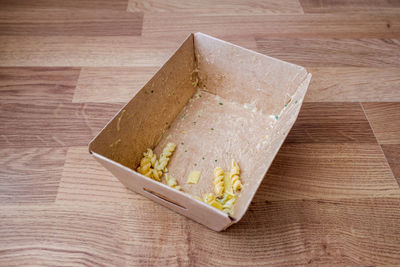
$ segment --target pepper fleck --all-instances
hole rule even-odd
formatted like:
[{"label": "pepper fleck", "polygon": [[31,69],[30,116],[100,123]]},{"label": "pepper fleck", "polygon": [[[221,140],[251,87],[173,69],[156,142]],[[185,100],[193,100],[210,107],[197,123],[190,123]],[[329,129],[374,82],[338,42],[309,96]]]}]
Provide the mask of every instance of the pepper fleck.
[{"label": "pepper fleck", "polygon": [[220,101],[219,105],[223,105],[222,101],[221,103]]},{"label": "pepper fleck", "polygon": [[187,152],[187,150],[184,151]]},{"label": "pepper fleck", "polygon": [[203,160],[206,160],[204,159],[206,158],[202,157]]},{"label": "pepper fleck", "polygon": [[216,162],[217,162],[216,158],[215,161]]},{"label": "pepper fleck", "polygon": [[211,130],[214,130],[214,128],[211,128]]},{"label": "pepper fleck", "polygon": [[151,90],[151,93],[154,93],[154,90]]},{"label": "pepper fleck", "polygon": [[184,142],[181,142],[181,145],[184,145]]}]

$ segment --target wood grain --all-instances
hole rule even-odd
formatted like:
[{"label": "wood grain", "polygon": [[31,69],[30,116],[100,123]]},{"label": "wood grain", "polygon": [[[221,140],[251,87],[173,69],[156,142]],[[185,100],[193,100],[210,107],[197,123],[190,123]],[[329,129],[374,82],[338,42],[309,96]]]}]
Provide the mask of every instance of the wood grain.
[{"label": "wood grain", "polygon": [[0,147],[5,148],[52,147],[59,147],[87,145],[97,132],[103,127],[122,106],[118,104],[89,104],[53,103],[55,102],[41,103],[3,103],[0,104]]},{"label": "wood grain", "polygon": [[104,205],[112,205],[124,203],[127,204],[134,203],[134,201],[138,201],[142,202],[145,198],[127,189],[110,173],[94,160],[94,158],[89,154],[86,146],[82,147],[69,147],[67,153],[59,190],[57,196],[57,204],[72,202],[75,203],[101,203]]},{"label": "wood grain", "polygon": [[299,116],[287,138],[286,142],[289,143],[371,143],[376,144],[376,139],[366,118],[361,106],[357,103],[328,103],[304,103],[300,112]]},{"label": "wood grain", "polygon": [[[188,248],[186,240],[186,219],[144,198],[138,205],[120,206],[109,208],[98,206],[73,205],[33,206],[28,205],[24,207],[12,206],[0,209],[0,265],[55,265],[129,265],[133,266],[152,265],[181,265],[187,262]],[[145,220],[148,228],[144,228],[142,224]],[[157,214],[157,219],[151,218]]]},{"label": "wood grain", "polygon": [[111,1],[107,0],[71,0],[67,1],[61,0],[37,0],[33,1],[29,0],[21,0],[17,1],[11,0],[0,0],[0,5],[2,8],[2,10],[15,10],[19,11],[36,10],[78,10],[76,9],[82,10],[86,9],[89,13],[92,10],[96,10],[100,9],[105,10],[118,10],[122,11],[126,10],[127,4],[127,0],[115,0]]},{"label": "wood grain", "polygon": [[80,72],[80,68],[48,68],[44,67],[20,68],[10,67],[12,68],[0,68],[0,103],[19,102],[28,101],[26,102],[37,101],[50,101],[54,102],[65,101],[71,101],[78,78]]},{"label": "wood grain", "polygon": [[[400,266],[400,156],[400,67],[400,2],[396,0],[311,0],[263,1],[221,0],[212,1],[108,0],[18,0],[0,0],[0,266],[72,266],[76,265],[187,266]],[[298,120],[261,185],[244,218],[225,232],[216,233],[126,189],[116,178],[94,161],[87,151],[88,142],[172,54],[190,32],[200,31],[253,50],[303,65],[314,75]]]},{"label": "wood grain", "polygon": [[141,34],[143,15],[142,13],[130,13],[122,11],[102,10],[93,10],[89,12],[76,9],[77,10],[52,10],[48,11],[44,10],[15,11],[11,10],[0,10],[0,16],[4,22],[0,22],[0,36],[23,36],[27,35],[32,36],[137,36]]},{"label": "wood grain", "polygon": [[[1,226],[0,231],[0,264],[31,265],[72,265],[77,264],[100,265],[159,265],[179,266],[183,265],[214,266],[223,264],[231,266],[260,265],[292,266],[309,264],[318,265],[395,265],[400,261],[399,240],[399,198],[376,198],[372,199],[338,200],[301,200],[266,202],[254,202],[242,221],[225,232],[217,233],[170,211],[147,200],[135,205],[121,205],[110,208],[100,206],[67,204],[51,206],[21,206],[0,207]],[[219,255],[230,255],[223,258]]]},{"label": "wood grain", "polygon": [[400,144],[400,103],[396,102],[391,103],[362,103],[363,106],[368,119],[370,122],[379,143],[382,144]]},{"label": "wood grain", "polygon": [[386,158],[393,172],[393,173],[397,180],[400,186],[400,144],[396,144],[398,145],[383,145],[381,146],[385,155]]},{"label": "wood grain", "polygon": [[[195,252],[195,263],[201,265],[263,265],[288,266],[309,264],[314,265],[356,265],[393,264],[399,261],[399,236],[389,234],[389,232],[399,233],[397,223],[399,198],[381,199],[372,199],[344,200],[337,201],[323,200],[302,200],[267,202],[254,202],[240,224],[235,225],[224,234],[218,235],[212,232],[200,232],[198,224],[191,232],[192,247]],[[230,256],[226,258],[219,258],[221,254]],[[374,228],[377,224],[383,227]]]},{"label": "wood grain", "polygon": [[299,0],[303,9],[305,13],[358,13],[362,12],[382,14],[392,13],[393,14],[399,14],[400,10],[400,2],[395,0],[396,1],[384,0],[353,0],[349,1],[339,0],[341,1],[333,0]]},{"label": "wood grain", "polygon": [[261,199],[266,200],[299,199],[333,199],[360,198],[393,196],[400,197],[400,190],[392,173],[380,148],[377,144],[290,144],[286,143],[279,152],[265,178],[254,201]]},{"label": "wood grain", "polygon": [[133,0],[128,0],[128,11],[135,12],[143,12],[147,13],[152,12],[172,12],[170,13],[179,12],[190,13],[195,11],[196,14],[251,14],[302,14],[303,12],[302,8],[297,0],[287,0],[283,2],[268,0],[257,1],[253,0],[248,1],[238,0],[219,0],[215,1],[209,0],[200,2],[193,0],[187,1],[183,4],[181,0],[175,0],[166,2],[161,0],[147,0],[143,1]]},{"label": "wood grain", "polygon": [[382,102],[393,101],[400,101],[400,76],[400,68],[370,68],[348,67],[311,67],[306,69],[313,75],[305,100],[309,102],[325,102],[344,101],[365,102],[384,101]]},{"label": "wood grain", "polygon": [[[258,192],[254,201],[258,201],[260,196],[263,200],[312,199],[338,199],[372,197],[400,197],[400,190],[380,148],[378,144],[291,144],[285,143],[274,162]],[[57,197],[57,203],[71,202],[78,203],[103,203],[103,205],[112,205],[120,203],[133,203],[142,197],[124,188],[115,177],[110,174],[89,155],[86,147],[75,147],[68,149],[65,165]]]},{"label": "wood grain", "polygon": [[0,175],[0,205],[19,204],[27,204],[31,203],[42,204],[54,202],[57,194],[59,183],[63,169],[66,152],[66,148],[24,148],[8,149],[1,145],[0,154],[0,166],[1,170]]},{"label": "wood grain", "polygon": [[0,66],[44,66],[51,67],[70,66],[93,67],[134,66],[148,66],[152,67],[156,66],[160,66],[169,58],[185,37],[164,39],[144,38],[137,36],[120,36],[116,37],[108,36],[98,36],[94,37],[82,36],[74,36],[70,37],[60,36],[31,36],[27,37],[23,36],[8,36],[0,39]]},{"label": "wood grain", "polygon": [[[221,15],[217,16],[208,14],[162,13],[153,14],[149,13],[144,18],[142,35],[148,37],[170,38],[174,36],[183,36],[190,32],[200,31],[224,39],[228,38],[245,39],[260,35],[271,37],[279,37],[302,38],[308,37],[331,38],[398,38],[400,30],[400,17],[395,15],[360,14],[362,15],[332,14],[316,15],[312,14],[304,15],[233,15]],[[219,28],[214,26],[219,24]]]},{"label": "wood grain", "polygon": [[267,36],[256,38],[257,46],[257,50],[262,53],[297,64],[305,66],[320,67],[399,67],[400,57],[399,48],[400,50],[400,39],[367,39],[307,38],[298,39],[292,38],[272,38]]},{"label": "wood grain", "polygon": [[145,84],[155,74],[158,69],[157,67],[116,67],[110,68],[82,68],[77,87],[74,94],[73,102],[128,102]]}]

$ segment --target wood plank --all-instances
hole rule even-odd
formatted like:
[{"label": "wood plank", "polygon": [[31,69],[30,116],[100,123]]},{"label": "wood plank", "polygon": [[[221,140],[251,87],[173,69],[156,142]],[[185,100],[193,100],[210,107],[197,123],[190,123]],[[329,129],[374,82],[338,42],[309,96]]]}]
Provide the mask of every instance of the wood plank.
[{"label": "wood plank", "polygon": [[[285,144],[279,153],[260,188],[254,201],[258,201],[260,196],[267,201],[293,199],[338,199],[368,197],[400,196],[400,190],[380,148],[378,144]],[[86,147],[75,147],[68,149],[65,165],[57,197],[57,203],[73,202],[78,203],[100,203],[104,205],[114,205],[120,203],[132,203],[143,197],[128,190],[114,177],[93,159],[89,154]]]},{"label": "wood plank", "polygon": [[166,2],[161,0],[149,0],[143,1],[133,0],[129,0],[128,7],[128,11],[135,12],[143,12],[147,13],[154,12],[156,13],[161,12],[172,12],[170,13],[178,12],[202,14],[302,14],[303,12],[302,8],[297,0],[287,0],[283,2],[279,2],[271,0],[264,0],[260,1],[252,0],[248,1],[238,0],[222,0],[212,1],[214,0],[201,1],[201,2],[193,0],[183,2],[180,0],[175,0]]},{"label": "wood plank", "polygon": [[46,10],[75,9],[84,10],[82,9],[91,10],[96,10],[100,9],[105,10],[116,10],[125,11],[127,7],[127,0],[115,0],[111,1],[107,0],[71,0],[67,1],[61,0],[37,0],[33,1],[29,0],[20,0],[16,1],[12,0],[0,0],[0,5],[2,8],[2,10]]},{"label": "wood plank", "polygon": [[157,67],[111,67],[107,68],[103,67],[104,68],[82,68],[77,87],[74,94],[73,102],[106,102],[110,103],[115,102],[127,102],[148,82],[158,69]]},{"label": "wood plank", "polygon": [[26,10],[0,10],[0,16],[2,19],[0,22],[0,36],[93,36],[140,36],[142,27],[143,17],[143,13],[129,13],[124,11],[100,10],[95,9],[89,12],[85,10]]},{"label": "wood plank", "polygon": [[162,40],[158,38],[143,38],[138,36],[104,37],[96,37],[74,36],[69,37],[59,36],[46,36],[42,37],[36,36],[9,36],[0,38],[0,66],[42,66],[51,67],[72,66],[91,67],[133,66],[148,67],[161,66],[181,44],[184,38],[170,38]]},{"label": "wood plank", "polygon": [[148,13],[144,18],[142,34],[148,37],[171,38],[171,36],[183,36],[190,32],[200,31],[214,36],[220,38],[231,38],[242,39],[251,38],[259,35],[278,38],[277,37],[303,38],[307,37],[330,38],[398,38],[400,31],[400,17],[396,15],[357,14],[351,16],[343,14],[328,14],[320,15],[316,14],[298,15],[221,15],[173,13],[158,13],[156,14]]},{"label": "wood plank", "polygon": [[0,208],[0,265],[32,265],[49,266],[60,265],[64,266],[81,265],[109,265],[118,266],[122,265],[137,266],[148,265],[152,266],[169,265],[174,266],[188,262],[187,253],[185,218],[167,209],[145,200],[135,205],[111,207],[73,205],[13,206]]},{"label": "wood plank", "polygon": [[87,147],[72,147],[68,148],[65,164],[57,196],[57,204],[72,202],[79,203],[102,203],[102,205],[113,205],[121,203],[129,204],[138,201],[142,202],[145,198],[125,188],[116,177],[115,177],[96,161],[94,159],[88,152]]},{"label": "wood plank", "polygon": [[300,199],[330,199],[361,198],[391,196],[400,197],[400,190],[396,181],[378,144],[287,144],[286,142],[279,152],[259,189],[254,201],[265,200]]},{"label": "wood plank", "polygon": [[0,154],[2,155],[0,158],[0,205],[21,204],[26,204],[33,203],[40,204],[51,203],[55,201],[56,196],[63,168],[66,153],[66,149],[62,148],[36,148],[8,149],[1,145]]},{"label": "wood plank", "polygon": [[400,101],[400,76],[400,68],[370,68],[348,67],[311,67],[306,69],[313,75],[311,81],[305,100],[309,102],[316,102],[353,101],[357,102],[390,101]]},{"label": "wood plank", "polygon": [[115,114],[121,108],[121,104],[91,104],[59,103],[55,102],[39,103],[35,102],[29,103],[9,103],[1,102],[0,107],[0,147],[5,148],[53,147],[61,147],[87,145],[94,136]]},{"label": "wood plank", "polygon": [[256,37],[257,46],[257,50],[262,53],[297,64],[305,66],[320,67],[400,67],[400,39],[360,39],[314,38],[304,38],[300,39],[290,38],[272,38],[268,36],[262,37]]},{"label": "wood plank", "polygon": [[34,206],[0,207],[0,265],[54,265],[55,258],[59,265],[87,264],[96,265],[166,265],[171,266],[194,265],[204,266],[225,265],[231,266],[270,265],[288,266],[309,264],[322,265],[396,265],[400,260],[400,250],[399,246],[400,226],[399,198],[378,198],[372,199],[337,200],[300,200],[269,202],[254,202],[241,222],[223,233],[217,233],[172,212],[165,208],[145,200],[134,205],[104,206],[67,204],[51,206]]},{"label": "wood plank", "polygon": [[377,103],[362,103],[367,117],[370,122],[379,143],[382,144],[400,144],[400,102],[386,103],[382,103],[377,102]]},{"label": "wood plank", "polygon": [[74,93],[80,71],[80,68],[46,68],[42,67],[24,68],[14,68],[0,68],[0,102],[13,102],[50,101],[71,101]]},{"label": "wood plank", "polygon": [[399,185],[400,185],[400,144],[396,145],[383,145],[381,146],[385,155],[386,158],[391,168],[393,173],[397,180]]},{"label": "wood plank", "polygon": [[384,0],[350,0],[352,1],[344,0],[299,0],[302,7],[305,13],[358,13],[365,12],[377,14],[399,14],[400,10],[400,2],[395,0],[396,1]]},{"label": "wood plank", "polygon": [[[323,265],[361,265],[365,266],[382,264],[386,265],[397,264],[399,260],[399,211],[398,207],[399,199],[376,199],[336,200],[302,200],[271,202],[257,202],[253,204],[241,222],[230,229],[226,235],[219,235],[209,232],[204,233],[196,231],[200,226],[192,230],[193,249],[200,251],[196,256],[195,261],[200,265],[219,265],[225,261],[225,264],[260,265],[292,266],[310,264],[318,266]],[[216,255],[231,255],[227,258],[221,258]],[[225,244],[219,248],[220,244]]]},{"label": "wood plank", "polygon": [[361,107],[358,103],[328,103],[304,103],[300,112],[298,119],[295,123],[286,140],[287,143],[368,143],[376,144],[376,139]]}]

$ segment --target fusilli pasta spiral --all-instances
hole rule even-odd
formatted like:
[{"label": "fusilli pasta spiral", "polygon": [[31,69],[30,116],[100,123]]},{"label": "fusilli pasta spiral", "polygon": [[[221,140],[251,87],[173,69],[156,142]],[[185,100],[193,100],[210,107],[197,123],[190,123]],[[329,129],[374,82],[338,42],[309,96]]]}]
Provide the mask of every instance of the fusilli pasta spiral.
[{"label": "fusilli pasta spiral", "polygon": [[172,176],[168,174],[165,174],[165,177],[167,185],[178,190],[181,190],[181,188],[178,184],[176,179]]},{"label": "fusilli pasta spiral", "polygon": [[155,162],[155,166],[154,167],[157,171],[166,172],[167,170],[167,166],[171,156],[175,149],[176,145],[173,143],[168,143],[165,148],[164,148],[159,160]]},{"label": "fusilli pasta spiral", "polygon": [[217,197],[220,198],[223,196],[224,192],[224,172],[221,167],[216,167],[214,170],[214,182],[213,180],[214,186],[214,192]]},{"label": "fusilli pasta spiral", "polygon": [[163,174],[153,168],[156,162],[156,156],[151,149],[147,149],[147,150],[144,154],[143,152],[144,157],[141,160],[140,165],[137,169],[138,172],[148,177],[158,181],[161,181],[161,175]]},{"label": "fusilli pasta spiral", "polygon": [[240,169],[237,163],[233,160],[232,161],[232,165],[230,173],[231,182],[234,192],[240,191],[242,187],[242,183],[241,183],[239,175],[240,173]]}]

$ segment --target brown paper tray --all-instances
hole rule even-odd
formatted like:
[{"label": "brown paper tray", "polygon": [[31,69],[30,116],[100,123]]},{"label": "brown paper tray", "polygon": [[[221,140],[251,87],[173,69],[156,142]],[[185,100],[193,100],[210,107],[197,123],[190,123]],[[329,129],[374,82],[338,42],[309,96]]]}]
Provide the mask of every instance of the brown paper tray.
[{"label": "brown paper tray", "polygon": [[[195,33],[190,35],[179,48],[154,76],[90,143],[89,150],[96,159],[130,189],[147,197],[216,231],[221,231],[242,218],[279,149],[298,116],[311,76],[303,67],[278,60],[240,47],[201,33]],[[229,171],[232,158],[240,164],[243,189],[239,195],[233,211],[230,216],[194,198],[188,194],[200,196],[212,191],[212,171],[217,165]],[[158,156],[167,142],[177,143],[177,148],[168,166],[169,173],[176,178],[186,193],[180,192],[135,172],[144,151],[153,147]],[[196,186],[186,184],[187,177],[192,170],[199,170],[202,174],[199,182]]]}]

